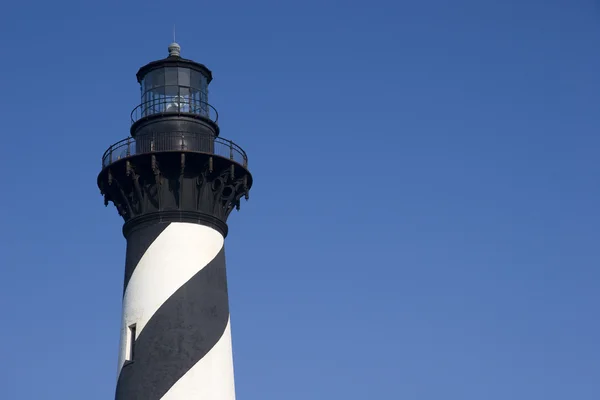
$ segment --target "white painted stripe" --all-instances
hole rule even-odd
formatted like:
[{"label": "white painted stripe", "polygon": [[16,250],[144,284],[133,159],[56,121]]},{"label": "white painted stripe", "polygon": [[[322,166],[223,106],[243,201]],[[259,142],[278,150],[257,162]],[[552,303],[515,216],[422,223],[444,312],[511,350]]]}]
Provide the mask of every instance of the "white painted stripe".
[{"label": "white painted stripe", "polygon": [[160,400],[201,399],[220,400],[235,400],[234,373],[232,352],[230,323],[229,320],[223,335],[214,347],[183,376],[177,381]]},{"label": "white painted stripe", "polygon": [[124,294],[118,372],[120,372],[126,357],[128,327],[136,323],[136,334],[140,334],[149,320],[165,301],[171,297],[177,290],[215,258],[224,245],[224,238],[218,231],[203,225],[188,223],[171,223],[155,240],[143,255],[131,276]]}]

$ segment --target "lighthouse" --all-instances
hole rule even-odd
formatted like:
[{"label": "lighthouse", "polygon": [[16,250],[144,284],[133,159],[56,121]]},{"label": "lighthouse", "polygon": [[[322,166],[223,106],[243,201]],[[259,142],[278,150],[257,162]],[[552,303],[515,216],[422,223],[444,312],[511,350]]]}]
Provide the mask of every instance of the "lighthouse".
[{"label": "lighthouse", "polygon": [[235,393],[224,241],[228,231],[227,220],[233,209],[239,209],[242,197],[247,199],[252,182],[246,153],[238,145],[220,136],[217,111],[209,102],[208,89],[213,73],[204,65],[182,57],[180,45],[173,43],[168,48],[168,57],[144,65],[137,73],[141,96],[140,104],[132,110],[130,136],[110,146],[102,158],[102,168],[97,180],[105,205],[113,203],[124,222],[122,231],[127,243],[126,249],[118,369],[115,400],[235,400]]}]

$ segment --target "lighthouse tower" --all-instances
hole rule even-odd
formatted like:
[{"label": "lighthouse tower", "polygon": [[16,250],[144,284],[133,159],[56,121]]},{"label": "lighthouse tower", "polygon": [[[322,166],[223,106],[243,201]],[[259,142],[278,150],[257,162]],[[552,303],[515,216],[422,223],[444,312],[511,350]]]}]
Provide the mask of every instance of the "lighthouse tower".
[{"label": "lighthouse tower", "polygon": [[136,75],[141,87],[141,103],[133,110],[130,137],[114,144],[104,153],[98,183],[106,206],[111,201],[124,221],[123,233],[127,241],[116,400],[234,400],[235,395],[224,243],[228,228],[226,222],[231,210],[239,209],[241,197],[247,198],[252,182],[246,154],[240,147],[219,135],[218,114],[208,100],[208,87],[213,75],[206,66],[181,57],[179,44],[169,45],[169,57],[142,66]]}]

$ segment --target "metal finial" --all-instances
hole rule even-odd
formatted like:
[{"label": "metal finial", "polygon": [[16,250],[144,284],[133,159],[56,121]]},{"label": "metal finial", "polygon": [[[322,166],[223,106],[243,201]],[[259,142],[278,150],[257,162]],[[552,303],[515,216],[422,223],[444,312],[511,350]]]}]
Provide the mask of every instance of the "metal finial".
[{"label": "metal finial", "polygon": [[175,56],[179,57],[180,55],[181,48],[179,44],[175,42],[171,43],[168,48],[169,56]]}]

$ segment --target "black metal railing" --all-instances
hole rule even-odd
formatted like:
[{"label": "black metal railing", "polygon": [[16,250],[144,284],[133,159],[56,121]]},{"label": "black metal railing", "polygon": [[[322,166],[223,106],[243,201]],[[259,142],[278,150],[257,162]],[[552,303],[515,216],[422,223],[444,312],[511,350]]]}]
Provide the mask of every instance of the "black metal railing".
[{"label": "black metal railing", "polygon": [[203,134],[187,132],[165,132],[163,133],[148,133],[135,138],[129,137],[118,142],[109,147],[102,157],[102,166],[103,168],[112,163],[121,159],[135,155],[159,152],[178,151],[185,151],[209,154],[215,155],[230,159],[246,168],[248,164],[247,156],[244,150],[233,142],[229,140],[208,134]]},{"label": "black metal railing", "polygon": [[150,115],[175,114],[190,114],[203,117],[209,119],[215,123],[218,123],[218,111],[211,105],[204,101],[191,99],[187,97],[179,96],[168,97],[146,101],[135,107],[131,113],[131,122],[132,124],[141,119]]}]

